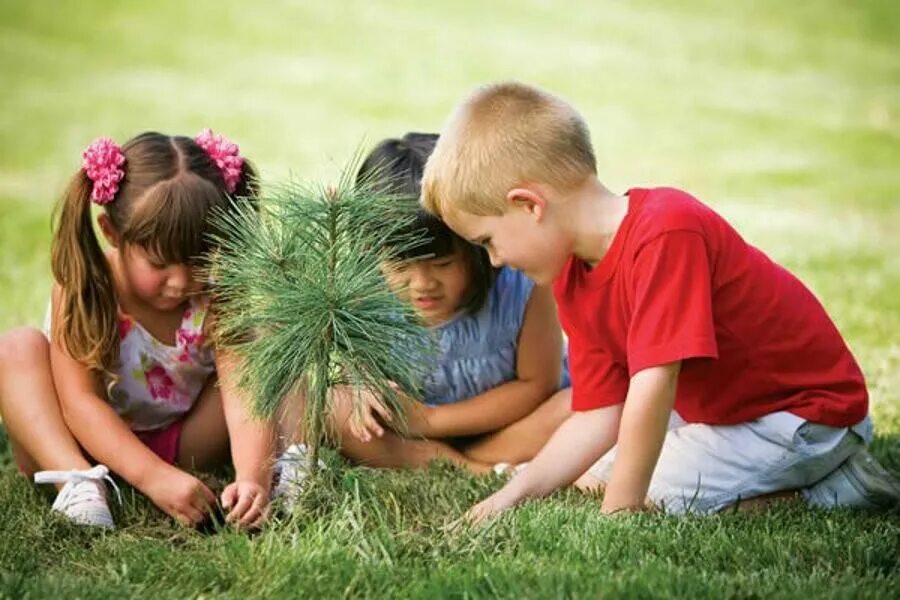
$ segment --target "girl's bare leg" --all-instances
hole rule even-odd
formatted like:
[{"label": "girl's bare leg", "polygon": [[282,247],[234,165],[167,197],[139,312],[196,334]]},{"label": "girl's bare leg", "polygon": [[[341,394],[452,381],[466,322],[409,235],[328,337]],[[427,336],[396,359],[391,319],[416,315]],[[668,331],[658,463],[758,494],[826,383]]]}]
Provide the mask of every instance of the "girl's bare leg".
[{"label": "girl's bare leg", "polygon": [[449,460],[476,474],[483,474],[491,471],[492,466],[472,459],[445,443],[433,440],[420,440],[404,438],[387,429],[381,438],[374,438],[368,442],[361,442],[349,433],[349,429],[345,427],[341,435],[340,452],[357,463],[367,466],[385,468],[426,467],[431,462],[438,459]]},{"label": "girl's bare leg", "polygon": [[[20,328],[8,332],[0,338],[0,412],[9,435],[14,456],[21,472],[29,478],[38,470],[57,470],[88,469],[92,467],[65,423],[53,381],[50,366],[50,345],[43,333],[33,328]],[[56,484],[60,489],[63,484]]]},{"label": "girl's bare leg", "polygon": [[215,469],[229,461],[229,438],[220,391],[217,384],[219,379],[213,374],[207,382],[197,402],[185,418],[178,447],[177,463],[180,468],[208,471]]},{"label": "girl's bare leg", "polygon": [[464,454],[471,459],[490,464],[502,462],[516,464],[532,460],[558,427],[571,413],[571,388],[566,388],[557,392],[539,406],[530,414],[498,431],[483,435],[463,449]]},{"label": "girl's bare leg", "polygon": [[[351,434],[349,426],[351,411],[349,405],[338,403],[332,421],[340,451],[346,457],[357,463],[367,466],[382,468],[426,467],[434,460],[445,459],[457,464],[473,473],[480,474],[491,472],[490,465],[468,457],[446,443],[434,440],[405,438],[385,427],[382,437],[374,437],[368,442],[362,442]],[[298,403],[298,421],[302,410],[302,403]]]},{"label": "girl's bare leg", "polygon": [[[491,466],[469,458],[448,444],[433,440],[405,438],[386,428],[382,437],[374,437],[370,442],[362,442],[350,433],[349,423],[351,412],[350,406],[338,402],[332,416],[332,433],[338,441],[337,446],[342,455],[356,463],[367,466],[379,468],[391,468],[426,467],[431,462],[437,459],[449,460],[472,472],[480,474],[490,472]],[[302,432],[302,418],[304,411],[304,396],[301,392],[288,399],[283,405],[279,413],[279,436],[282,448],[294,443],[303,441]]]},{"label": "girl's bare leg", "polygon": [[279,453],[292,444],[304,442],[302,431],[302,420],[304,408],[304,398],[301,392],[288,398],[282,404],[277,414],[278,440],[278,451]]}]

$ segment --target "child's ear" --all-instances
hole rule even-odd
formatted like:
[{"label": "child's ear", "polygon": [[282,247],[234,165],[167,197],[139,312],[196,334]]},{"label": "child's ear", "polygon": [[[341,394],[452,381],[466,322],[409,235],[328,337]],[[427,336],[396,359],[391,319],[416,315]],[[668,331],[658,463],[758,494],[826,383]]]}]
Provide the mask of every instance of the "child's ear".
[{"label": "child's ear", "polygon": [[104,237],[111,247],[118,248],[119,244],[119,236],[107,214],[102,213],[97,216],[97,222]]},{"label": "child's ear", "polygon": [[508,193],[506,197],[507,201],[512,208],[519,208],[534,216],[539,222],[543,217],[546,206],[546,200],[538,191],[525,187],[512,188]]}]

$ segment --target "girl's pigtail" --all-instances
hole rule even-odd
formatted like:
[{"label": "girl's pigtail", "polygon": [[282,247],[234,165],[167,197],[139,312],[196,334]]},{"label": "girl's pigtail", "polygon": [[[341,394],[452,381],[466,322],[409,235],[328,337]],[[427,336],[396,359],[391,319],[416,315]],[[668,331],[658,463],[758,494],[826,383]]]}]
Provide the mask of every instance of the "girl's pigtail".
[{"label": "girl's pigtail", "polygon": [[254,167],[248,160],[244,159],[241,168],[240,176],[237,182],[233,196],[242,197],[251,199],[255,199],[259,191],[259,182],[258,175]]},{"label": "girl's pigtail", "polygon": [[64,195],[57,205],[54,215],[54,233],[51,249],[51,264],[54,277],[62,289],[53,316],[51,336],[55,343],[75,359],[94,371],[109,371],[118,360],[117,308],[115,290],[111,272],[93,229],[90,206],[93,183],[82,169],[72,179]]}]

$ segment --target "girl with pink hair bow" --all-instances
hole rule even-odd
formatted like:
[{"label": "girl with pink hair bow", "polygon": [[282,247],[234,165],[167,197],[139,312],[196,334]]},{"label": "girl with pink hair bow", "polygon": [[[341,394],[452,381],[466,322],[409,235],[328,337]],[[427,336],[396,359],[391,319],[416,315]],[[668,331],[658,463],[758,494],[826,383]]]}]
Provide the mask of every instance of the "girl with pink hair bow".
[{"label": "girl with pink hair bow", "polygon": [[[196,525],[206,520],[220,499],[228,521],[244,526],[258,526],[268,516],[277,436],[274,424],[253,419],[237,390],[229,356],[217,352],[208,338],[211,307],[207,283],[195,276],[211,249],[212,213],[233,211],[254,201],[256,173],[235,144],[207,130],[195,138],[148,132],[136,136],[121,147],[108,138],[98,139],[83,152],[83,162],[58,205],[52,247],[52,269],[56,280],[44,332],[26,328],[14,330],[0,338],[0,408],[20,470],[40,483],[54,483],[60,490],[52,507],[77,523],[112,528],[106,493],[111,471],[148,496],[160,509],[184,524]],[[208,470],[226,462],[230,448],[236,478],[219,498],[187,469]],[[90,204],[101,206],[95,222],[109,246],[102,250],[94,231]],[[282,473],[281,490],[298,472],[295,459]],[[298,448],[292,447],[285,454],[297,458]]]}]

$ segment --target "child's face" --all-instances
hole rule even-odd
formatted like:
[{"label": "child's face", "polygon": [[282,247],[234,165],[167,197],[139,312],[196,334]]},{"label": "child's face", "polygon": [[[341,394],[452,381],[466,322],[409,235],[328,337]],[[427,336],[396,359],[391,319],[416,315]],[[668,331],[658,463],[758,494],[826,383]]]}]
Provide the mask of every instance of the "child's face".
[{"label": "child's face", "polygon": [[426,325],[437,325],[447,321],[461,309],[467,296],[471,277],[468,262],[460,250],[456,249],[452,254],[434,258],[393,262],[385,265],[384,271],[389,285],[403,300],[411,304],[418,315]]},{"label": "child's face", "polygon": [[131,293],[143,302],[158,310],[164,311],[177,309],[190,295],[203,291],[204,283],[195,280],[192,267],[184,264],[165,265],[161,263],[144,249],[138,246],[128,244],[119,250],[123,274]]},{"label": "child's face", "polygon": [[571,251],[569,243],[543,213],[537,213],[524,207],[514,206],[498,216],[482,216],[460,211],[446,216],[445,221],[461,237],[486,249],[489,254],[492,265],[496,267],[507,265],[523,272],[539,285],[546,285],[552,282],[563,268]]}]

